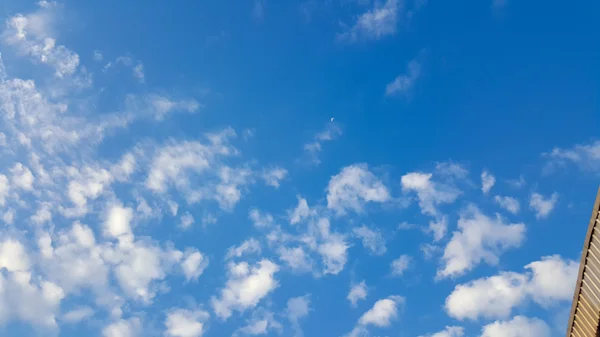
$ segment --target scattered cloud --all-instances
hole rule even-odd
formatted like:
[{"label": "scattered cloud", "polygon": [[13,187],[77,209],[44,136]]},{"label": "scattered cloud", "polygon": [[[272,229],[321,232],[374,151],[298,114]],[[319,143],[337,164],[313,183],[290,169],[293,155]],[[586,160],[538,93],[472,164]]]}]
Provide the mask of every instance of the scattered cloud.
[{"label": "scattered cloud", "polygon": [[231,316],[233,310],[242,311],[256,306],[262,298],[266,296],[278,286],[278,281],[274,278],[274,274],[279,270],[279,266],[267,259],[263,259],[253,266],[245,262],[237,263],[229,263],[228,268],[229,277],[224,288],[221,291],[219,297],[211,297],[211,303],[216,315],[221,319],[225,320]]},{"label": "scattered cloud", "polygon": [[371,229],[365,225],[359,227],[355,227],[352,231],[354,235],[362,240],[363,246],[369,250],[373,254],[378,255],[382,255],[386,253],[387,249],[385,245],[385,240],[383,237],[381,232],[377,229]]},{"label": "scattered cloud", "polygon": [[133,337],[140,336],[141,332],[141,320],[138,318],[132,318],[125,320],[121,319],[105,327],[102,331],[103,337]]},{"label": "scattered cloud", "polygon": [[209,314],[205,311],[197,310],[194,311],[185,309],[181,309],[171,309],[167,314],[165,321],[166,330],[165,331],[165,335],[169,337],[202,337],[205,331],[205,321],[209,318]]},{"label": "scattered cloud", "polygon": [[547,218],[556,205],[558,201],[558,193],[554,192],[549,198],[544,198],[544,196],[538,193],[532,193],[530,200],[530,208],[536,212],[536,218],[540,219]]},{"label": "scattered cloud", "polygon": [[248,254],[259,254],[261,251],[261,246],[259,242],[253,238],[245,240],[241,245],[234,247],[230,247],[227,251],[225,259],[231,259],[235,257],[238,258]]},{"label": "scattered cloud", "polygon": [[501,207],[513,214],[517,214],[519,212],[520,208],[520,204],[518,200],[516,198],[507,196],[501,196],[497,195],[494,197],[494,201]]},{"label": "scattered cloud", "polygon": [[295,332],[294,336],[299,337],[303,336],[303,334],[299,321],[302,318],[308,316],[310,309],[310,296],[308,295],[299,297],[295,297],[288,300],[286,310],[287,318],[291,323]]},{"label": "scattered cloud", "polygon": [[488,194],[489,192],[495,184],[496,182],[496,178],[490,173],[486,170],[484,170],[481,175],[482,187],[482,191],[484,194]]},{"label": "scattered cloud", "polygon": [[262,178],[266,184],[275,188],[279,188],[280,184],[281,181],[287,176],[288,172],[287,170],[279,167],[272,167],[272,168],[264,170],[263,169]]},{"label": "scattered cloud", "polygon": [[484,262],[491,265],[497,264],[500,255],[506,250],[518,247],[523,243],[525,236],[525,225],[521,223],[507,223],[499,216],[491,218],[482,213],[476,206],[470,205],[460,215],[458,222],[458,230],[454,232],[451,239],[446,246],[442,259],[443,266],[438,271],[437,276],[442,278],[459,276],[474,268],[478,264]]},{"label": "scattered cloud", "polygon": [[576,166],[585,172],[600,174],[600,141],[596,141],[585,144],[578,144],[570,148],[555,148],[550,152],[542,154],[543,157],[547,159],[545,170],[547,173],[554,171],[559,168],[567,166],[569,164]]},{"label": "scattered cloud", "polygon": [[359,213],[364,212],[364,207],[367,202],[374,202],[381,203],[389,201],[391,197],[387,188],[368,168],[367,164],[355,164],[343,168],[340,173],[332,177],[329,182],[327,190],[327,207],[336,212],[337,215],[345,215],[349,210]]},{"label": "scattered cloud", "polygon": [[391,266],[391,272],[392,276],[402,276],[404,273],[409,267],[411,263],[411,259],[410,256],[406,255],[402,255],[396,259],[392,261]]},{"label": "scattered cloud", "polygon": [[365,281],[361,281],[360,283],[353,284],[351,287],[350,291],[347,296],[348,301],[350,302],[353,307],[357,306],[358,301],[366,299],[368,291]]},{"label": "scattered cloud", "polygon": [[342,135],[342,131],[340,127],[337,123],[333,122],[329,122],[324,130],[318,133],[314,136],[312,141],[304,145],[304,155],[308,162],[314,165],[319,165],[321,162],[319,155],[322,150],[323,143],[331,141],[337,138]]},{"label": "scattered cloud", "polygon": [[405,73],[397,76],[393,81],[387,84],[385,92],[387,96],[399,95],[403,95],[410,94],[414,87],[416,82],[421,76],[421,64],[419,59],[413,59],[407,65]]},{"label": "scattered cloud", "polygon": [[446,326],[443,330],[433,334],[418,336],[421,337],[460,337],[464,336],[464,330],[462,327],[456,326]]},{"label": "scattered cloud", "polygon": [[373,7],[358,17],[351,27],[346,27],[344,32],[338,34],[338,39],[344,41],[353,42],[359,40],[377,40],[389,35],[395,34],[397,30],[399,11],[403,8],[398,0],[386,0],[383,4],[379,2],[375,2]]},{"label": "scattered cloud", "polygon": [[511,272],[502,272],[497,275],[472,281],[466,284],[458,285],[446,300],[446,310],[449,316],[462,320],[467,319],[476,320],[480,318],[498,318],[503,319],[509,317],[514,309],[529,299],[543,307],[547,307],[571,301],[577,276],[579,265],[576,261],[561,258],[560,256],[545,256],[540,260],[531,263],[525,266],[525,271],[521,273]]},{"label": "scattered cloud", "polygon": [[529,318],[522,316],[516,316],[509,321],[497,321],[483,327],[481,337],[551,337],[551,331],[548,325],[543,321],[537,318]]},{"label": "scattered cloud", "polygon": [[393,321],[397,319],[398,312],[404,306],[405,300],[403,297],[394,295],[387,298],[379,300],[373,305],[373,307],[366,312],[359,318],[358,322],[352,331],[345,336],[349,337],[368,336],[368,326],[375,326],[381,328],[390,326]]}]

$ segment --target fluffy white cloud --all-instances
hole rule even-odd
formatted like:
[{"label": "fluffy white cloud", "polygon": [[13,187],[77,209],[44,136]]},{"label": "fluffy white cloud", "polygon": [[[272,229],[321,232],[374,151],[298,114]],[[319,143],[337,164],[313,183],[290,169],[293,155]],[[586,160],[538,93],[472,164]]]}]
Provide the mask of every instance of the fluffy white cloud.
[{"label": "fluffy white cloud", "polygon": [[366,312],[361,316],[359,320],[359,324],[366,326],[367,325],[374,325],[380,327],[386,327],[390,325],[392,321],[397,318],[399,308],[404,305],[404,298],[399,296],[391,296],[385,299],[378,300],[371,309]]},{"label": "fluffy white cloud", "polygon": [[548,325],[543,321],[537,318],[529,318],[522,316],[517,316],[509,321],[497,321],[483,327],[481,337],[551,337],[551,331]]},{"label": "fluffy white cloud", "polygon": [[313,262],[309,254],[301,247],[281,247],[278,249],[279,259],[284,262],[294,271],[299,273],[312,271],[313,267]]},{"label": "fluffy white cloud", "polygon": [[390,264],[391,274],[394,276],[402,276],[404,273],[409,267],[411,262],[411,258],[407,255],[402,255],[396,259],[392,261],[391,266]]},{"label": "fluffy white cloud", "polygon": [[[404,192],[412,192],[416,193],[422,213],[431,216],[438,216],[437,205],[452,203],[463,193],[451,183],[451,179],[447,181],[432,181],[433,173],[412,172],[406,174],[401,177],[401,184]],[[443,172],[441,169],[436,170],[437,174],[441,177],[445,174],[453,176],[457,173],[464,174],[461,172],[453,172],[447,168],[455,170],[463,169],[456,166],[445,167]]]},{"label": "fluffy white cloud", "polygon": [[360,281],[362,282],[352,285],[350,291],[347,296],[348,301],[350,302],[353,307],[357,307],[356,306],[359,300],[363,300],[366,299],[368,290],[365,281]]},{"label": "fluffy white cloud", "polygon": [[115,205],[110,208],[105,225],[105,231],[106,235],[116,238],[121,238],[125,240],[132,240],[133,236],[130,224],[133,216],[133,210],[130,208],[126,208],[119,205]]},{"label": "fluffy white cloud", "polygon": [[444,254],[442,258],[443,266],[437,273],[438,277],[455,277],[463,274],[482,262],[493,265],[497,264],[500,255],[505,251],[511,248],[519,247],[522,243],[525,237],[525,225],[521,223],[511,224],[507,223],[499,216],[492,218],[485,216],[479,209],[471,204],[466,210],[461,213],[458,222],[458,231],[454,232],[451,239],[445,247]]},{"label": "fluffy white cloud", "polygon": [[194,224],[195,220],[193,216],[188,212],[187,212],[183,214],[180,219],[180,227],[183,229],[187,229],[192,225]]},{"label": "fluffy white cloud", "polygon": [[29,191],[33,188],[34,177],[31,171],[21,163],[17,163],[10,169],[12,176],[12,184],[17,188]]},{"label": "fluffy white cloud", "polygon": [[209,314],[205,311],[197,310],[194,311],[185,309],[172,309],[167,314],[165,321],[166,330],[165,331],[165,335],[171,337],[201,337],[205,331],[204,322],[209,318]]},{"label": "fluffy white cloud", "polygon": [[139,318],[131,318],[127,320],[121,319],[105,327],[102,331],[103,337],[135,337],[141,335],[141,322]]},{"label": "fluffy white cloud", "polygon": [[298,197],[298,204],[294,210],[288,212],[290,220],[290,224],[296,224],[302,221],[315,214],[314,210],[311,210],[305,198]]},{"label": "fluffy white cloud", "polygon": [[507,196],[500,196],[496,195],[493,200],[501,207],[513,214],[517,214],[518,213],[520,209],[520,205],[519,201],[515,198]]},{"label": "fluffy white cloud", "polygon": [[255,227],[258,228],[264,228],[272,226],[274,223],[274,219],[272,215],[268,213],[264,213],[257,209],[251,209],[249,212],[249,218],[252,222]]},{"label": "fluffy white cloud", "polygon": [[414,86],[416,81],[419,79],[421,72],[421,63],[416,59],[414,59],[409,62],[407,66],[406,73],[399,75],[391,82],[387,84],[385,93],[389,96],[394,95],[405,94],[410,93]]},{"label": "fluffy white cloud", "polygon": [[287,176],[288,172],[286,169],[278,167],[271,167],[273,168],[263,170],[263,172],[261,176],[263,180],[264,180],[266,184],[275,188],[279,188],[281,180],[282,180]]},{"label": "fluffy white cloud", "polygon": [[247,254],[260,253],[261,251],[261,245],[255,238],[251,238],[246,240],[238,246],[228,248],[225,258],[227,259],[231,259],[235,257],[241,257]]},{"label": "fluffy white cloud", "polygon": [[571,260],[565,260],[555,255],[544,257],[539,261],[533,262],[525,266],[526,271],[522,273],[510,272],[503,272],[497,275],[472,281],[466,284],[458,285],[446,300],[446,310],[450,316],[458,319],[499,318],[508,318],[514,309],[529,299],[544,307],[551,306],[558,303],[566,303],[572,300],[578,269],[578,262]]},{"label": "fluffy white cloud", "polygon": [[272,291],[278,286],[278,282],[275,280],[274,275],[279,269],[277,265],[269,260],[263,259],[254,266],[250,266],[245,262],[237,263],[230,263],[228,267],[229,278],[226,283],[225,288],[221,289],[220,298],[212,297],[211,302],[216,315],[222,319],[226,319],[230,317],[233,310],[243,311],[256,306],[262,298]]},{"label": "fluffy white cloud", "polygon": [[[245,326],[238,330],[243,334],[248,335],[262,335],[267,334],[271,330],[276,330],[280,332],[282,328],[281,324],[275,320],[272,312],[265,311],[260,309],[253,312],[252,317]],[[234,336],[238,335],[234,333]]]},{"label": "fluffy white cloud", "polygon": [[489,192],[496,182],[496,178],[490,173],[486,170],[484,170],[481,175],[482,188],[482,192],[485,194],[489,193]]},{"label": "fluffy white cloud", "polygon": [[386,253],[387,249],[385,245],[385,240],[381,233],[378,229],[373,230],[368,227],[364,225],[363,226],[354,228],[352,232],[356,236],[362,240],[362,245],[366,248],[372,253],[376,255],[382,255]]},{"label": "fluffy white cloud", "polygon": [[309,295],[305,295],[305,296],[290,298],[287,303],[286,312],[288,320],[292,323],[293,329],[294,327],[296,337],[301,337],[303,334],[299,322],[300,319],[307,316],[310,310],[310,299]]},{"label": "fluffy white cloud", "polygon": [[549,159],[546,168],[547,171],[563,166],[569,163],[574,164],[584,171],[598,174],[600,171],[600,140],[586,144],[579,144],[567,149],[559,148],[554,148],[551,152],[542,154]]},{"label": "fluffy white cloud", "polygon": [[544,196],[538,193],[532,193],[530,200],[530,206],[536,213],[536,218],[540,219],[542,218],[546,218],[554,208],[558,201],[558,193],[554,192],[549,198],[544,198]]},{"label": "fluffy white cloud", "polygon": [[382,4],[378,2],[374,2],[374,7],[359,16],[354,24],[345,32],[338,35],[338,38],[342,40],[353,41],[365,39],[379,39],[388,35],[393,35],[396,31],[398,23],[398,16],[402,6],[398,0],[388,0]]},{"label": "fluffy white cloud", "polygon": [[464,334],[464,330],[462,327],[454,326],[447,326],[441,331],[428,335],[423,335],[419,337],[462,337]]},{"label": "fluffy white cloud", "polygon": [[318,246],[317,250],[321,256],[325,267],[324,274],[333,274],[335,275],[342,271],[347,260],[347,250],[349,246],[341,235],[337,234],[330,234],[326,236],[325,241]]},{"label": "fluffy white cloud", "polygon": [[381,203],[390,200],[390,194],[387,188],[368,168],[367,164],[355,164],[343,168],[340,173],[332,177],[329,182],[327,190],[327,207],[333,210],[339,215],[344,215],[350,210],[357,212],[362,212],[367,202],[377,202]]},{"label": "fluffy white cloud", "polygon": [[184,254],[183,261],[182,259],[181,266],[187,281],[193,280],[197,280],[199,276],[203,273],[207,266],[208,268],[209,260],[202,253],[195,249],[187,249]]}]

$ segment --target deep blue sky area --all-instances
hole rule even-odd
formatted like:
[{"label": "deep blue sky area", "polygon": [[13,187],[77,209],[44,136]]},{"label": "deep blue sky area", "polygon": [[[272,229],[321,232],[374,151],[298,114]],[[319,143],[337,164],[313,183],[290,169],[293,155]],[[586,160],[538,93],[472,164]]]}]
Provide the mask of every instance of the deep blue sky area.
[{"label": "deep blue sky area", "polygon": [[488,0],[455,2],[434,0],[178,1],[6,1],[0,4],[0,328],[0,335],[135,337],[249,336],[554,337],[565,333],[585,233],[600,181],[600,6],[595,2]]}]

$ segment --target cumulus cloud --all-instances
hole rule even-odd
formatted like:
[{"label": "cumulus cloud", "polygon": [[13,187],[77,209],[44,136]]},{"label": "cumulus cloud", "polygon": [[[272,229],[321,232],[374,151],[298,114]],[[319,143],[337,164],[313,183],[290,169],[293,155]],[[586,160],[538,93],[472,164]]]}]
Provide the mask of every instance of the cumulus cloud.
[{"label": "cumulus cloud", "polygon": [[446,246],[442,259],[443,266],[438,270],[437,277],[454,277],[459,276],[472,269],[477,265],[483,262],[492,265],[498,264],[500,254],[509,249],[519,247],[525,239],[525,225],[521,223],[507,223],[499,216],[491,218],[482,213],[477,207],[471,205],[462,212],[458,221],[458,230],[454,232],[451,239]]},{"label": "cumulus cloud", "polygon": [[368,168],[367,164],[355,164],[343,168],[341,172],[331,178],[328,185],[327,192],[327,207],[333,210],[339,215],[343,215],[350,211],[363,212],[365,204],[369,202],[373,202],[382,203],[390,200],[391,196],[387,188]]},{"label": "cumulus cloud", "polygon": [[446,326],[443,330],[433,334],[418,336],[421,337],[460,337],[464,336],[464,330],[462,327],[456,326]]},{"label": "cumulus cloud", "polygon": [[75,309],[74,309],[62,315],[61,320],[70,324],[73,324],[78,323],[84,320],[88,319],[93,316],[95,312],[92,308],[88,307],[80,307]]},{"label": "cumulus cloud", "polygon": [[256,254],[261,252],[261,245],[257,240],[253,238],[249,238],[243,242],[238,246],[230,247],[227,251],[225,258],[230,259],[236,257],[238,258],[248,254]]},{"label": "cumulus cloud", "polygon": [[517,214],[519,212],[520,208],[520,204],[518,200],[516,198],[507,196],[501,196],[497,195],[494,197],[494,201],[501,207],[513,214]]},{"label": "cumulus cloud", "polygon": [[287,303],[286,312],[288,320],[290,321],[295,331],[295,337],[301,337],[303,334],[300,325],[299,320],[305,317],[309,314],[310,308],[310,295],[305,295],[305,296],[290,298]]},{"label": "cumulus cloud", "polygon": [[576,261],[561,258],[559,255],[543,257],[540,261],[533,262],[525,266],[525,271],[521,273],[511,272],[503,272],[494,276],[478,279],[465,284],[458,285],[446,300],[445,310],[452,317],[459,319],[467,319],[476,320],[480,318],[498,318],[503,319],[509,317],[514,309],[530,299],[542,307],[546,307],[571,301],[573,294],[579,266]]},{"label": "cumulus cloud", "polygon": [[551,337],[551,331],[548,325],[543,321],[537,318],[529,318],[522,316],[517,316],[509,321],[497,321],[483,327],[481,337]]},{"label": "cumulus cloud", "polygon": [[546,198],[542,195],[538,193],[532,193],[530,200],[530,208],[536,212],[536,218],[540,219],[545,218],[549,215],[556,205],[558,201],[558,193],[554,192],[550,197]]},{"label": "cumulus cloud", "polygon": [[290,220],[290,224],[296,224],[302,221],[315,214],[314,210],[311,210],[307,203],[306,199],[302,198],[303,197],[298,197],[298,204],[294,210],[287,212]]},{"label": "cumulus cloud", "polygon": [[481,175],[482,188],[482,192],[485,194],[489,193],[489,192],[495,184],[496,182],[496,178],[490,173],[486,170],[484,170]]},{"label": "cumulus cloud", "polygon": [[370,309],[361,316],[358,322],[359,324],[364,326],[373,325],[379,327],[386,327],[390,325],[392,321],[396,319],[398,315],[398,311],[404,304],[404,298],[399,296],[390,296],[390,297],[377,301],[371,309]]},{"label": "cumulus cloud", "polygon": [[280,184],[281,181],[287,176],[288,172],[286,169],[279,167],[274,167],[267,169],[263,170],[261,177],[265,182],[266,184],[275,188],[279,188]]},{"label": "cumulus cloud", "polygon": [[224,288],[220,291],[220,297],[211,297],[211,303],[216,315],[220,318],[225,320],[231,316],[233,310],[242,311],[256,306],[262,298],[266,296],[278,286],[278,281],[274,278],[274,274],[280,269],[277,265],[269,260],[263,259],[253,266],[245,262],[237,263],[229,263],[228,270],[229,277]]},{"label": "cumulus cloud", "polygon": [[409,267],[411,262],[411,258],[407,255],[401,255],[401,256],[394,260],[392,262],[390,266],[392,276],[402,276],[404,273]]},{"label": "cumulus cloud", "polygon": [[274,219],[272,215],[268,213],[264,213],[259,210],[254,208],[249,211],[249,215],[248,216],[249,218],[252,222],[254,227],[259,228],[264,228],[272,226],[274,223]]},{"label": "cumulus cloud", "polygon": [[181,264],[182,269],[187,281],[193,280],[197,280],[204,271],[208,266],[209,262],[208,258],[203,255],[202,253],[195,249],[187,249],[184,254]]},{"label": "cumulus cloud", "polygon": [[205,331],[205,322],[209,319],[209,315],[206,311],[198,310],[178,309],[172,309],[168,312],[164,323],[166,328],[165,335],[169,337],[202,337]]},{"label": "cumulus cloud", "polygon": [[103,337],[135,337],[141,335],[141,320],[138,318],[131,318],[127,320],[121,319],[105,327],[102,331]]},{"label": "cumulus cloud", "polygon": [[356,306],[359,300],[363,300],[366,299],[368,291],[365,281],[360,281],[362,282],[352,285],[350,291],[347,296],[348,301],[350,302],[353,307],[357,307]]},{"label": "cumulus cloud", "polygon": [[268,311],[259,309],[253,312],[251,319],[248,320],[246,325],[239,329],[234,335],[235,337],[239,333],[246,335],[265,335],[271,330],[281,331],[282,326],[279,322],[275,320],[273,313]]},{"label": "cumulus cloud", "polygon": [[365,225],[354,228],[352,232],[357,237],[361,239],[363,246],[369,250],[373,254],[378,255],[382,255],[386,253],[387,249],[385,245],[385,240],[381,233],[378,229],[371,229]]},{"label": "cumulus cloud", "polygon": [[600,141],[596,141],[585,144],[578,144],[570,148],[555,148],[550,152],[542,154],[548,160],[545,168],[547,172],[553,171],[568,164],[571,164],[576,166],[585,172],[590,172],[596,174],[600,174]]}]

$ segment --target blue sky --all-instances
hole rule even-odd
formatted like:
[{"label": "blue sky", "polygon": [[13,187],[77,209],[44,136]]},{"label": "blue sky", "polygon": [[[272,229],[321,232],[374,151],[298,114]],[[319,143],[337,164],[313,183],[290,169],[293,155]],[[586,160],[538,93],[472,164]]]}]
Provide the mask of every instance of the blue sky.
[{"label": "blue sky", "polygon": [[131,337],[270,336],[547,337],[564,335],[587,223],[600,180],[600,140],[598,131],[600,78],[597,9],[590,0],[575,3],[501,0],[451,2],[419,0],[229,1],[198,2],[86,1],[30,2],[8,0],[0,4],[0,114],[0,333],[4,336],[74,336]]}]

